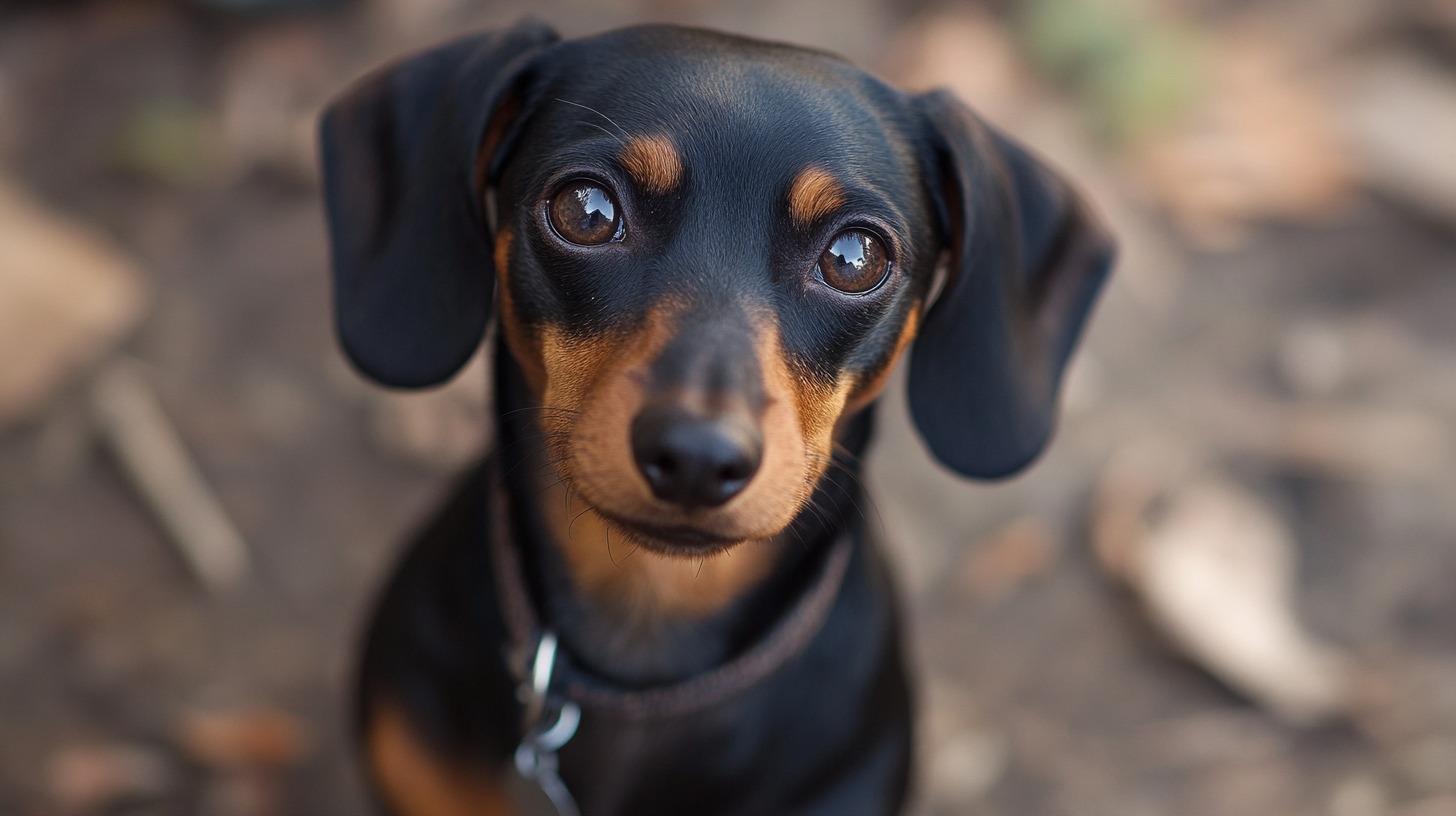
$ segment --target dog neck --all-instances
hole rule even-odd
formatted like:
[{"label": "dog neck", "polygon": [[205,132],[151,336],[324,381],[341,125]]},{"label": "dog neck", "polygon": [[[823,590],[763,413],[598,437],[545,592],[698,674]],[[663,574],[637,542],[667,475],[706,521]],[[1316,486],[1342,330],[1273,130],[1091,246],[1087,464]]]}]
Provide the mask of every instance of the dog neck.
[{"label": "dog neck", "polygon": [[610,530],[561,484],[549,462],[537,417],[540,407],[510,353],[496,354],[496,392],[501,459],[516,538],[526,576],[539,615],[585,667],[602,678],[629,687],[675,682],[700,674],[734,657],[776,623],[806,590],[837,536],[864,525],[858,463],[871,435],[872,415],[867,409],[846,423],[839,437],[842,452],[820,482],[810,503],[784,533],[771,540],[741,544],[726,552],[701,559],[677,558],[650,552],[613,539]]}]

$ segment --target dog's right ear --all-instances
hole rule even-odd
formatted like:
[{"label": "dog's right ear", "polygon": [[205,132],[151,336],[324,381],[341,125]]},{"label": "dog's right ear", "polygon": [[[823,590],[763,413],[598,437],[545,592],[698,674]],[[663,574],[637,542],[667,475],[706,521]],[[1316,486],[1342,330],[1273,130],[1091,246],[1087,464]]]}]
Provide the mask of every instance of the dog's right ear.
[{"label": "dog's right ear", "polygon": [[520,75],[533,56],[560,39],[555,30],[528,19],[507,30],[476,35],[409,58],[369,76],[326,109],[321,126],[323,182],[331,243],[336,326],[342,347],[359,371],[385,385],[416,388],[441,383],[460,369],[481,342],[490,312],[495,282],[491,235],[485,221],[476,169],[492,116],[515,91]]}]

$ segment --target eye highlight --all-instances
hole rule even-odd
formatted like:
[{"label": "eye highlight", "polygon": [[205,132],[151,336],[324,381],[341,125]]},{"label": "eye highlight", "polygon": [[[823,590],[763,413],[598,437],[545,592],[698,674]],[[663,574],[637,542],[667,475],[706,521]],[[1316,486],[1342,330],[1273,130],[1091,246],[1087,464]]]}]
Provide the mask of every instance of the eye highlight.
[{"label": "eye highlight", "polygon": [[823,281],[834,289],[850,294],[862,294],[873,290],[886,278],[889,267],[888,255],[881,239],[866,230],[852,229],[837,234],[820,257],[817,268]]},{"label": "eye highlight", "polygon": [[561,238],[570,243],[583,246],[601,245],[620,238],[623,231],[619,208],[611,193],[598,183],[588,180],[576,180],[567,183],[554,194],[548,205],[548,213],[551,226]]}]

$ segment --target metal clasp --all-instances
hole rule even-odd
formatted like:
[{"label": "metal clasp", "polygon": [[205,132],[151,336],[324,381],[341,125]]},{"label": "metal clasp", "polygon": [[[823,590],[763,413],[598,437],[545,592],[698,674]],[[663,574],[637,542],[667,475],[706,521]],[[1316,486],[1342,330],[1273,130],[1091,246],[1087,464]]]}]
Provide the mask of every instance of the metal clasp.
[{"label": "metal clasp", "polygon": [[[560,816],[579,816],[579,809],[560,776],[556,752],[574,736],[580,722],[581,712],[578,704],[569,700],[563,701],[555,712],[555,719],[548,725],[545,720],[550,702],[548,693],[558,651],[558,639],[549,629],[541,635],[529,672],[529,688],[523,682],[521,691],[524,705],[522,727],[523,738],[514,755],[515,769],[523,781],[533,784],[535,788],[521,791],[517,795],[533,801],[533,807],[526,812],[545,812],[549,806]],[[545,801],[541,801],[539,794],[544,794]]]}]

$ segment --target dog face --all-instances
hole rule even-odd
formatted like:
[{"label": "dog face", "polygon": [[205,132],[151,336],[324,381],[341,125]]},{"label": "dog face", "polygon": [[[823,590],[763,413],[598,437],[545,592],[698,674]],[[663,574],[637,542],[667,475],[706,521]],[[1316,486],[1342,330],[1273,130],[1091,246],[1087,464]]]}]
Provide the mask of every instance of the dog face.
[{"label": "dog face", "polygon": [[562,477],[619,531],[653,549],[714,548],[778,534],[800,510],[830,459],[834,427],[850,405],[864,405],[911,334],[939,254],[930,199],[892,92],[833,57],[704,33],[639,29],[561,46],[544,62],[521,108],[533,111],[507,144],[486,144],[483,164],[498,162],[496,255],[502,333],[544,404],[543,423]]},{"label": "dog face", "polygon": [[653,550],[693,554],[777,535],[802,509],[831,458],[835,427],[877,395],[892,364],[920,333],[912,353],[911,404],[918,427],[940,459],[967,476],[997,476],[1017,470],[1038,453],[1051,429],[1059,374],[1110,260],[1110,243],[1067,188],[1040,164],[945,95],[906,96],[830,55],[699,31],[650,26],[562,44],[549,29],[530,23],[441,48],[384,71],[331,108],[324,125],[325,167],[341,339],[360,369],[389,385],[427,385],[449,376],[478,345],[496,287],[501,335],[542,405],[541,420],[559,475],[611,526]]}]

